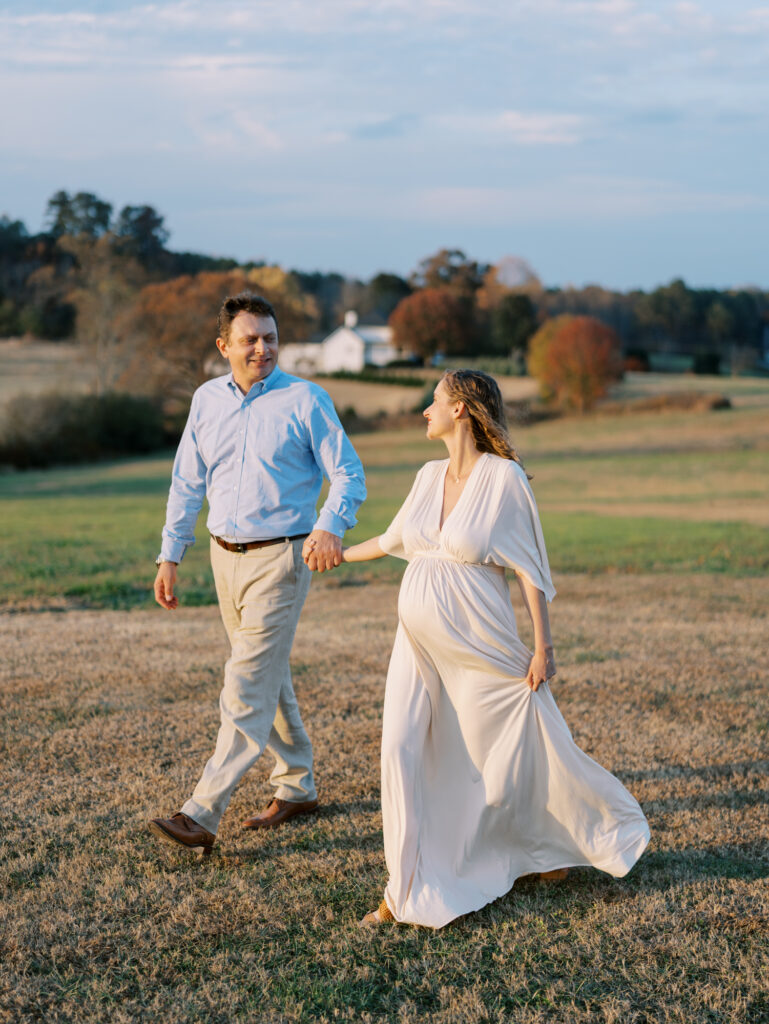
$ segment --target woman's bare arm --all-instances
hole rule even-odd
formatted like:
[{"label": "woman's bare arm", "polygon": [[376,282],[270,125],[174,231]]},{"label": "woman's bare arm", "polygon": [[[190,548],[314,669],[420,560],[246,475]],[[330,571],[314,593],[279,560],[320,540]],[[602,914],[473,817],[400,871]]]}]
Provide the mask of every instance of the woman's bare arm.
[{"label": "woman's bare arm", "polygon": [[342,554],[342,562],[359,562],[377,559],[385,556],[387,552],[383,551],[379,543],[379,538],[378,536],[352,546],[343,549]]},{"label": "woman's bare arm", "polygon": [[535,649],[527,675],[526,680],[531,689],[536,692],[540,684],[556,674],[556,670],[546,598],[543,592],[521,574],[517,574],[517,580],[528,612],[531,619],[534,632]]}]

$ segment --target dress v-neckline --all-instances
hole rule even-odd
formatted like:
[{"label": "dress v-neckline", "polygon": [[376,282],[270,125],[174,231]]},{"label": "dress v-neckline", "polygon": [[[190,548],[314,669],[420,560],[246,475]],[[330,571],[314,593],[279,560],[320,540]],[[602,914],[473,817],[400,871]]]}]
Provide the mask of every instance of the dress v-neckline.
[{"label": "dress v-neckline", "polygon": [[440,476],[438,518],[438,533],[441,537],[446,524],[458,507],[462,502],[479,464],[484,460],[486,453],[482,452],[474,464],[465,482],[465,484],[455,504],[444,518],[443,513],[445,497],[445,484],[450,461],[447,458],[445,468]]}]

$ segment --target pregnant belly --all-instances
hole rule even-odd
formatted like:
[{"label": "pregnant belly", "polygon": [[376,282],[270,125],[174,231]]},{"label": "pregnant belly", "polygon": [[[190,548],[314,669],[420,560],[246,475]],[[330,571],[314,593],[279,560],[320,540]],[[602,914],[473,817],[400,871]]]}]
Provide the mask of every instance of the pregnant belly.
[{"label": "pregnant belly", "polygon": [[440,669],[440,663],[476,665],[479,659],[507,675],[519,678],[527,672],[530,653],[518,637],[507,584],[503,573],[494,567],[469,565],[436,558],[415,558],[409,565],[404,576],[399,598],[399,616],[410,637],[427,653]]}]

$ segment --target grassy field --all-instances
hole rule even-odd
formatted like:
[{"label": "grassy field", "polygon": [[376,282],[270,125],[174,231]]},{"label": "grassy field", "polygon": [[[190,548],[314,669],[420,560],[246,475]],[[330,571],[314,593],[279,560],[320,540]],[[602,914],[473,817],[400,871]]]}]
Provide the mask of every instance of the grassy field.
[{"label": "grassy field", "polygon": [[[297,691],[315,748],[322,809],[316,818],[264,835],[240,831],[238,822],[269,799],[267,758],[240,785],[220,830],[217,854],[206,864],[157,844],[145,829],[146,817],[175,810],[192,789],[215,738],[225,638],[212,598],[203,542],[182,567],[182,608],[171,616],[148,604],[168,482],[169,458],[0,477],[0,508],[5,542],[0,549],[0,749],[6,777],[0,845],[0,1022],[385,1022],[567,1024],[763,1024],[769,1019],[769,678],[766,666],[769,596],[769,390],[763,385],[735,391],[733,410],[552,421],[516,432],[542,512],[558,594],[551,611],[559,672],[553,691],[579,745],[629,786],[649,816],[653,842],[633,872],[621,881],[584,869],[549,887],[524,878],[501,900],[437,933],[408,926],[361,934],[355,922],[379,901],[386,876],[381,844],[378,748],[383,684],[396,618],[398,564],[387,558],[370,567],[347,567],[314,581],[292,656]],[[383,529],[423,461],[444,455],[415,431],[357,437],[371,492],[356,535]],[[524,638],[527,620],[512,589]]]},{"label": "grassy field", "polygon": [[[558,420],[518,429],[515,439],[525,459],[542,512],[552,566],[558,572],[706,571],[740,575],[766,573],[769,559],[769,384],[757,396],[723,412],[650,414]],[[0,475],[0,509],[6,542],[0,551],[0,607],[30,608],[83,606],[120,608],[151,605],[150,588],[170,475],[169,457],[69,469]],[[417,468],[429,458],[442,458],[445,450],[426,441],[421,430],[358,435],[354,440],[366,468],[369,496],[351,540],[382,532],[407,493]],[[187,604],[204,604],[215,600],[204,541],[188,554],[181,569],[182,594]],[[398,579],[402,567],[390,559],[367,566],[345,566],[328,580],[331,586],[369,579]],[[205,512],[198,526],[198,537],[205,539]]]},{"label": "grassy field", "polygon": [[34,341],[19,338],[15,339],[0,339],[0,409],[7,400],[20,394],[35,395],[51,391],[86,392],[93,384],[93,374],[82,356],[81,350],[75,343]]},{"label": "grassy field", "polygon": [[174,810],[189,793],[212,746],[218,719],[216,700],[226,645],[215,607],[175,613],[91,611],[21,613],[0,618],[1,744],[6,783],[0,849],[0,1020],[12,1022],[245,1022],[366,1021],[663,1024],[764,1024],[768,1017],[769,715],[765,661],[769,583],[766,579],[658,574],[634,576],[561,576],[552,615],[560,669],[553,691],[580,745],[629,785],[649,816],[653,843],[632,873],[620,880],[582,869],[557,886],[521,880],[507,897],[439,932],[404,926],[364,935],[354,925],[379,899],[386,879],[378,798],[378,747],[383,680],[395,621],[396,585],[388,583],[335,589],[331,615],[328,588],[313,586],[292,655],[297,689],[314,744],[323,809],[316,818],[265,835],[241,832],[238,822],[267,801],[269,765],[264,758],[239,787],[219,833],[219,853],[205,864],[158,843],[144,830],[146,817]]}]

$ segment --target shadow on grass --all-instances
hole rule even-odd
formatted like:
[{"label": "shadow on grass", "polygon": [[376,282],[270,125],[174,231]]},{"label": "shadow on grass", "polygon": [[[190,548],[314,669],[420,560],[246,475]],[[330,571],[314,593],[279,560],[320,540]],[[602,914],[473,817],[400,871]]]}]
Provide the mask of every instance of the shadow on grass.
[{"label": "shadow on grass", "polygon": [[[322,805],[311,817],[297,819],[277,829],[244,831],[241,836],[258,836],[257,844],[246,849],[239,849],[238,854],[243,860],[261,860],[267,852],[277,853],[314,853],[328,851],[367,849],[382,846],[382,835],[380,827],[365,832],[353,815],[378,814],[381,806],[378,799],[352,801],[348,804],[337,802]],[[334,819],[347,818],[348,829],[341,825]]]},{"label": "shadow on grass", "polygon": [[621,771],[622,781],[629,785],[636,782],[649,781],[661,781],[675,778],[690,779],[716,780],[736,776],[769,776],[769,760],[745,760],[719,764],[709,764],[698,766],[670,763],[650,770],[638,771]]},{"label": "shadow on grass", "polygon": [[686,847],[680,850],[654,850],[645,854],[627,880],[634,888],[646,890],[650,888],[665,889],[674,884],[712,879],[725,879],[751,881],[769,877],[769,851],[765,843],[755,843],[702,847]]},{"label": "shadow on grass", "polygon": [[722,808],[737,809],[760,805],[764,806],[769,805],[769,788],[732,788],[711,793],[699,794],[686,797],[675,796],[668,799],[645,801],[643,806],[648,817],[653,818],[682,811],[688,812],[705,810],[709,808]]}]

